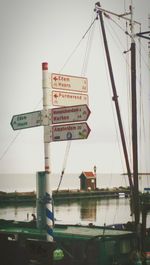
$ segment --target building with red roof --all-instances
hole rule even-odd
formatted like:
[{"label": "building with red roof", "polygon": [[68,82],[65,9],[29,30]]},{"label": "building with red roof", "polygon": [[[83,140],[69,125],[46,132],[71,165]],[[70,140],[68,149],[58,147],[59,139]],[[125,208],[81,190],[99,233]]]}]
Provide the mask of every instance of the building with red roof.
[{"label": "building with red roof", "polygon": [[92,173],[94,172],[88,171],[90,172],[82,172],[80,176],[79,175],[80,181],[80,190],[88,191],[93,190],[97,189],[96,188],[96,174]]}]

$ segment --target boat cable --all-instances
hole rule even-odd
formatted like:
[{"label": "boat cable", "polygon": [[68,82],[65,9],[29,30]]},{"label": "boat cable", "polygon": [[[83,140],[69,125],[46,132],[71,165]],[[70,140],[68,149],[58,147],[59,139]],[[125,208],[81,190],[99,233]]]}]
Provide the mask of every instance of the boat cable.
[{"label": "boat cable", "polygon": [[[120,155],[121,160],[122,168],[124,168],[123,157],[122,158],[121,145],[119,139],[119,133],[117,128],[117,124],[115,112],[113,107],[113,103],[112,100],[110,100],[110,104],[111,106],[112,112],[115,128],[115,130],[117,138],[118,148]],[[110,94],[109,98],[112,99],[111,88],[109,80],[109,75],[107,69],[107,65],[106,58],[104,53],[104,49],[102,49],[103,51],[103,59],[105,67],[106,78],[109,90],[109,94]],[[116,41],[114,38],[114,34],[110,33],[112,37],[114,43],[115,41],[115,46],[116,44],[120,53],[124,60],[125,59],[123,55],[122,48],[122,43],[120,43],[120,40],[118,36],[117,40],[117,44]],[[108,212],[109,214],[109,204],[107,204],[107,207],[104,218],[104,222],[105,224],[107,223],[107,219],[109,219]],[[108,187],[110,187],[112,182],[112,178],[113,176],[111,173],[110,176]],[[108,26],[106,22],[106,27],[108,31],[110,31],[108,28]],[[101,35],[100,26],[99,24],[99,29],[100,33],[99,36]],[[111,31],[114,33],[114,31],[111,27]],[[118,46],[118,41],[120,44],[120,46]],[[114,218],[115,221],[116,212]],[[102,40],[100,37],[100,41]],[[103,41],[102,44],[100,45],[103,45]],[[120,47],[121,45],[121,49]],[[126,182],[126,179],[125,180]]]},{"label": "boat cable", "polygon": [[[130,172],[128,172],[130,184],[130,186],[133,185],[132,182],[130,168],[128,158],[127,152],[125,139],[125,135],[123,135],[124,130],[123,129],[123,124],[120,123],[120,127],[118,128],[120,128],[120,132],[122,132],[121,137],[121,139],[124,144],[123,146],[124,148],[123,147],[125,158],[126,158],[126,162],[127,170]],[[120,116],[120,111],[118,106],[118,117],[117,115],[118,119]],[[112,63],[108,62],[110,67],[109,68],[111,72],[111,64]],[[112,81],[112,87],[115,91],[115,84],[113,87],[113,83]],[[108,55],[107,50],[108,49],[106,46],[106,55]],[[104,41],[106,45],[106,40],[104,35]],[[100,17],[102,21],[102,13],[100,13],[101,15]],[[116,103],[116,108],[118,105]],[[109,56],[107,56],[108,58],[109,60]],[[104,31],[104,30],[102,27],[103,31]],[[111,80],[113,81],[113,78]],[[118,101],[114,102],[117,103],[117,102]],[[113,77],[112,75],[110,76]]]},{"label": "boat cable", "polygon": [[[141,100],[139,103],[140,109],[140,124],[143,124],[143,127],[144,129],[145,127],[144,120],[142,120],[142,117],[145,115],[141,115],[144,113],[144,106],[142,105],[142,90],[141,65],[141,59],[144,59],[141,53],[141,44],[142,46],[141,38],[138,38],[139,44],[137,49],[139,52],[139,71],[140,73],[137,78],[137,82],[139,83],[139,90],[140,95],[139,97]],[[127,40],[128,42],[128,36],[130,36],[128,32],[128,31],[127,27],[129,23],[128,24],[126,20],[126,30],[125,30],[109,15],[104,13],[105,17],[109,19],[107,21],[111,20],[113,22],[127,35]],[[128,100],[127,102],[131,101],[130,85],[130,81],[128,79],[128,83],[127,87],[130,88],[126,91],[128,91],[128,97],[127,95]],[[132,127],[128,126],[129,130],[129,137],[125,137],[127,138],[125,139],[129,141],[128,146],[131,146],[131,128]],[[129,60],[130,59],[126,58],[126,67],[127,65],[126,73],[129,72]],[[131,50],[127,48],[123,53],[128,55],[128,51],[130,51]],[[114,39],[114,35],[116,35],[117,36],[116,32],[112,28],[114,34],[112,35],[111,33],[112,38]],[[139,27],[139,32],[141,32],[141,24],[136,25]],[[142,127],[139,128],[141,128],[140,133],[140,140],[141,138],[141,133],[143,133]],[[129,147],[130,152],[129,153],[130,157],[130,161],[132,160],[131,157],[131,151]],[[148,66],[146,62],[146,60],[144,60],[145,64],[147,67],[148,69]],[[128,124],[130,124],[129,117],[128,115]],[[117,37],[117,38],[120,44],[120,40],[119,37]],[[130,78],[129,73],[127,74],[128,78]],[[128,113],[130,113],[130,111],[132,110],[128,109]],[[127,47],[129,47],[128,43],[127,43]],[[109,24],[110,26],[112,25],[110,24]],[[146,140],[146,135],[145,138]],[[145,133],[145,129],[144,130]],[[130,28],[130,25],[129,26]],[[136,35],[135,36],[136,38]],[[142,143],[142,140],[141,141]]]},{"label": "boat cable", "polygon": [[[139,72],[140,72],[138,76],[137,75],[137,80],[139,84],[139,89],[140,97],[139,95],[140,100],[139,104],[140,108],[140,125],[141,123],[140,129],[140,133],[139,138],[141,146],[140,147],[142,153],[142,135],[145,135],[143,136],[145,140],[143,141],[145,142],[144,146],[146,146],[146,138],[145,127],[146,127],[144,119],[144,109],[143,102],[142,97],[143,99],[142,92],[143,92],[142,87],[141,68],[142,70],[141,63],[141,58],[146,65],[148,69],[149,67],[146,61],[143,57],[141,53],[141,49],[142,43],[141,38],[138,38],[139,44],[137,49],[139,53]],[[105,15],[110,19],[122,30],[123,30],[117,22],[108,15]],[[141,32],[141,25],[140,23],[138,24],[139,28],[139,32]],[[127,30],[124,32],[128,35],[129,35],[128,30]],[[123,53],[126,53],[130,50],[128,50]],[[138,34],[136,34],[135,37],[138,36]],[[129,135],[131,135],[131,132],[129,132]],[[129,146],[131,146],[131,143],[129,143]],[[147,168],[147,165],[145,165],[145,168]],[[131,138],[132,137],[129,137],[129,141]],[[144,171],[147,172],[147,169]],[[145,163],[147,162],[145,159]],[[130,156],[131,158],[131,153]],[[141,165],[142,167],[142,164]]]},{"label": "boat cable", "polygon": [[[130,165],[132,162],[132,157],[131,142],[132,142],[131,131],[130,119],[131,115],[131,93],[130,74],[130,61],[129,50],[130,52],[129,44],[129,40],[128,27],[130,27],[129,23],[127,20],[125,23],[125,29],[119,25],[116,21],[109,16],[109,20],[106,21],[108,21],[110,20],[115,23],[116,26],[125,34],[126,38],[126,46],[125,48],[124,43],[122,43],[118,35],[110,23],[109,24],[110,27],[113,32],[113,35],[110,30],[109,33],[110,33],[112,38],[120,51],[120,55],[121,55],[125,62],[126,68],[126,86],[127,90],[126,95],[126,100],[127,114],[128,112],[127,118],[127,122],[128,138],[127,135],[124,124],[123,125],[126,142],[128,149],[128,154]],[[120,154],[121,161],[123,170],[123,172],[127,172],[126,171],[124,163],[124,159],[122,155],[122,146],[119,140],[120,139],[118,130],[117,129],[117,121],[115,120],[116,116],[114,112],[113,112],[116,128],[116,133],[118,141],[118,146]],[[127,187],[127,180],[124,174],[124,180]],[[116,37],[116,41],[115,39],[114,37]],[[120,48],[119,46],[118,44],[120,44]],[[130,105],[129,103],[130,101]]]},{"label": "boat cable", "polygon": [[73,141],[68,141],[66,147],[64,158],[63,165],[61,173],[59,182],[58,186],[56,190],[56,194],[58,192],[63,178],[65,171],[67,163],[67,160],[68,158],[71,145],[71,142]]},{"label": "boat cable", "polygon": [[[104,16],[107,18],[107,22],[109,21],[109,25],[108,23],[106,23],[106,27],[109,33],[112,38],[112,40],[118,48],[118,51],[120,51],[120,54],[124,60],[126,64],[126,68],[128,69],[128,73],[129,73],[129,62],[128,62],[126,57],[126,53],[124,53],[124,50],[126,50],[126,46],[125,48],[124,43],[121,42],[119,37],[116,32],[112,26],[110,22],[110,19],[111,19],[113,23],[114,21],[115,20],[110,18],[112,17],[108,16]],[[119,151],[121,160],[122,167],[124,170],[124,160],[122,156],[122,146],[119,139],[120,139],[119,133],[118,130],[118,124],[116,118],[116,114],[113,107],[112,101],[111,100],[111,105],[115,127],[116,134],[118,141],[117,139],[118,147]],[[111,88],[110,83],[111,82],[107,81],[109,85],[110,89],[109,91],[110,93],[110,98],[112,97],[111,94]],[[125,34],[126,31],[121,27],[119,25],[119,27],[124,34]],[[106,59],[105,60],[105,68],[107,68],[107,64]],[[107,80],[109,80],[108,72],[106,70],[107,76]],[[124,131],[126,140],[127,142],[127,138],[125,130]],[[127,103],[129,103],[129,99],[128,97]],[[129,148],[130,144],[128,144],[128,149],[131,149]],[[128,38],[128,35],[126,35],[126,38]],[[130,159],[130,164],[131,162],[131,157]],[[118,23],[115,24],[118,26]],[[129,79],[129,75],[128,74],[128,79]],[[129,105],[127,104],[126,104],[127,106]],[[124,124],[123,127],[125,127]],[[122,171],[125,172],[125,170]],[[109,28],[110,26],[110,30]],[[105,56],[103,57],[105,58]],[[128,88],[128,85],[127,86]],[[129,122],[128,123],[129,125]]]},{"label": "boat cable", "polygon": [[[3,159],[8,152],[11,147],[19,136],[21,134],[22,130],[18,130],[20,131],[17,131],[16,135],[12,138],[4,150],[0,156],[0,161]],[[37,110],[38,107],[42,101],[42,100],[41,98],[39,102],[38,100],[38,102],[34,108],[33,111]]]},{"label": "boat cable", "polygon": [[92,27],[97,19],[97,16],[96,16],[93,21],[92,21],[90,25],[82,37],[76,45],[70,54],[67,58],[65,62],[62,66],[59,72],[63,72],[62,71],[64,68],[68,63],[74,54],[77,50],[81,43],[89,32]]},{"label": "boat cable", "polygon": [[[142,125],[143,123],[143,127],[141,125],[140,127],[140,133],[139,138],[141,145],[140,147],[142,148],[142,134],[146,135],[145,134],[145,126],[144,115],[143,115],[144,113],[144,107],[142,103],[143,102],[142,100],[143,96],[142,94],[144,93],[142,89],[142,83],[141,79],[142,81],[141,74],[141,61],[142,57],[141,50],[141,39],[138,38],[139,42],[139,70],[140,74],[139,74],[137,79],[139,84],[139,96],[140,102],[139,100],[140,114],[140,124]],[[131,101],[131,95],[129,95],[129,101]],[[128,35],[127,36],[129,35],[127,29],[126,32],[124,32]],[[139,25],[140,29],[140,33],[141,31],[141,25]],[[146,141],[146,136],[144,136],[145,141],[144,142]],[[130,50],[127,50],[127,52],[124,52],[125,54]],[[129,135],[131,136],[131,134],[129,131]],[[129,140],[131,140],[131,137],[129,137]],[[131,153],[130,155],[130,161],[131,159]],[[127,127],[130,129],[130,126]],[[145,159],[144,162],[147,162]],[[132,213],[132,210],[131,208],[131,212]],[[131,214],[131,216],[133,215]],[[128,67],[128,64],[127,65]],[[142,118],[143,117],[143,120]],[[142,152],[142,149],[141,150]]]},{"label": "boat cable", "polygon": [[[78,48],[81,42],[87,35],[89,33],[87,42],[86,49],[85,53],[82,67],[81,72],[81,76],[85,76],[85,71],[86,73],[89,57],[90,51],[93,38],[93,35],[95,22],[97,19],[97,15],[94,19],[94,21],[92,17],[92,21],[90,25],[86,31],[81,39],[75,47],[71,53],[68,57],[66,61],[61,69],[61,72],[70,60]],[[69,155],[69,153],[71,146],[72,141],[67,141],[67,143],[64,158],[63,164],[61,172],[58,186],[56,190],[56,192],[58,192],[65,172]],[[91,30],[92,28],[93,30]]]},{"label": "boat cable", "polygon": [[[146,131],[146,127],[147,123],[145,119],[143,118],[147,115],[144,115],[145,109],[144,99],[144,95],[146,92],[146,90],[141,88],[146,86],[145,85],[144,83],[142,86],[142,63],[143,61],[145,65],[148,70],[148,65],[145,60],[143,56],[142,55],[141,49],[142,47],[142,40],[139,36],[138,40],[139,42],[139,48],[137,48],[137,50],[139,54],[139,65],[140,73],[137,78],[139,86],[139,100],[140,98],[139,107],[139,112],[140,128],[139,132],[140,150],[139,154],[143,154],[145,147],[149,148],[149,144],[147,142]],[[144,159],[144,164],[142,163],[140,163],[140,166],[145,168],[144,171],[144,172],[148,172],[149,161],[146,159]],[[143,148],[142,142],[144,142],[144,146]],[[141,159],[140,161],[142,162]],[[142,58],[142,62],[141,60]]]},{"label": "boat cable", "polygon": [[[83,62],[81,73],[81,76],[85,76],[86,75],[89,59],[90,53],[92,46],[94,32],[95,28],[95,24],[93,24],[93,29],[92,27],[90,31],[89,31],[87,43],[84,57]],[[94,21],[94,23],[97,19],[97,16]]]}]

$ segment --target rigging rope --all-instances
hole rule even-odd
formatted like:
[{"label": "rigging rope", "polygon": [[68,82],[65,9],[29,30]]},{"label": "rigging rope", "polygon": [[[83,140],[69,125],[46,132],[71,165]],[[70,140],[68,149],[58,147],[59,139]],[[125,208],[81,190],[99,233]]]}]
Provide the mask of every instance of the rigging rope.
[{"label": "rigging rope", "polygon": [[[93,26],[93,30],[89,32],[87,44],[85,53],[83,63],[81,74],[81,76],[85,76],[85,72],[86,74],[89,58],[89,56],[92,44],[93,36],[94,32],[94,28]],[[97,18],[97,16],[94,20],[94,23],[95,21]],[[93,25],[94,25],[93,21],[92,24]]]},{"label": "rigging rope", "polygon": [[[110,34],[112,38],[112,39],[115,43],[115,44],[118,48],[119,51],[120,49],[120,53],[124,60],[125,60],[126,64],[128,67],[129,69],[129,65],[126,59],[123,55],[124,52],[122,51],[126,49],[127,48],[122,46],[124,46],[121,41],[111,24],[109,23],[110,24],[106,24],[106,27]],[[116,116],[113,106],[112,101],[111,104],[112,109],[113,117],[115,124],[115,128],[116,134],[118,141],[117,140],[118,144],[118,147],[120,155],[122,166],[123,170],[124,168],[124,162],[123,162],[124,160],[122,156],[122,145],[120,144],[120,140],[119,140],[120,138],[117,126],[118,126],[118,124],[116,120]],[[109,16],[105,15],[105,17],[114,22],[114,20]],[[125,32],[125,31],[120,25],[119,27],[123,32],[124,34]],[[113,35],[108,26],[108,25],[110,26],[110,27],[113,32]],[[110,99],[111,97],[111,89],[109,89],[110,95]],[[105,66],[107,69],[106,64],[107,66],[106,59],[105,61]],[[107,75],[107,79],[110,80],[109,79],[107,71],[106,70]],[[126,133],[125,135],[126,141],[127,141]],[[117,40],[117,43],[114,37],[115,36]],[[108,83],[110,88],[110,84],[108,81]],[[118,44],[119,42],[120,46]],[[124,128],[124,123],[123,126]],[[121,45],[121,49],[120,47]],[[125,133],[125,129],[124,132]],[[108,20],[107,21],[108,23]],[[118,27],[118,24],[117,25]],[[120,111],[121,113],[121,110]]]},{"label": "rigging rope", "polygon": [[[7,153],[18,137],[21,133],[21,130],[17,132],[17,133],[14,137],[9,143],[8,145],[2,153],[0,157],[0,161],[4,158]],[[41,98],[39,102],[38,100],[38,102],[34,108],[33,111],[35,111],[41,102],[42,100]]]},{"label": "rigging rope", "polygon": [[96,16],[84,34],[80,40],[70,54],[63,65],[60,70],[61,73],[62,71],[67,64],[70,60],[80,45],[81,43],[84,39],[94,24],[97,18]]},{"label": "rigging rope", "polygon": [[[90,33],[88,37],[86,49],[85,53],[84,60],[81,73],[81,76],[84,76],[87,69],[88,62],[89,58],[89,56],[92,40],[93,35],[93,31],[89,31],[93,28],[92,27],[97,19],[97,15],[94,19],[94,21],[92,17],[92,21],[90,25],[79,42],[77,44],[71,53],[68,57],[66,61],[63,65],[60,71],[61,72],[70,60],[80,45],[81,43],[89,32]],[[58,192],[64,175],[67,163],[69,153],[71,146],[71,142],[73,141],[68,141],[66,147],[66,149],[64,159],[63,165],[62,169],[58,186],[56,192]]]},{"label": "rigging rope", "polygon": [[69,154],[71,143],[71,141],[68,141],[67,144],[65,152],[64,160],[61,174],[58,186],[56,192],[58,192],[63,178],[65,172],[67,161],[67,160]]}]

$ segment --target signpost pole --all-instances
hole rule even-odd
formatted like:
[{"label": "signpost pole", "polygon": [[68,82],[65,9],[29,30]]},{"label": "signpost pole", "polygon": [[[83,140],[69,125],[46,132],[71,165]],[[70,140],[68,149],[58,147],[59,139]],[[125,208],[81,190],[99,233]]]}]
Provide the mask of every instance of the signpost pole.
[{"label": "signpost pole", "polygon": [[[44,146],[45,164],[46,181],[45,194],[45,198],[46,216],[47,234],[47,241],[53,241],[53,223],[54,219],[53,212],[52,197],[51,178],[51,170],[50,151],[50,143],[48,143],[44,141]],[[42,65],[42,78],[43,96],[43,109],[45,113],[47,112],[48,114],[48,101],[47,97],[48,81],[48,64],[47,62],[43,62]],[[45,139],[46,129],[45,131],[46,126],[44,126],[44,137]]]}]

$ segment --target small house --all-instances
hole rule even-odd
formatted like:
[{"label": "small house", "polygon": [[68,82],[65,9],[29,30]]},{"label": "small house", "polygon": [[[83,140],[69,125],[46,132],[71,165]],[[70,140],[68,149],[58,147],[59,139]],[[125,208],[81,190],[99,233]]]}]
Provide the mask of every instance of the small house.
[{"label": "small house", "polygon": [[80,180],[80,190],[88,191],[93,190],[97,189],[96,188],[96,174],[95,174],[92,172],[81,172],[83,173],[79,176]]}]

